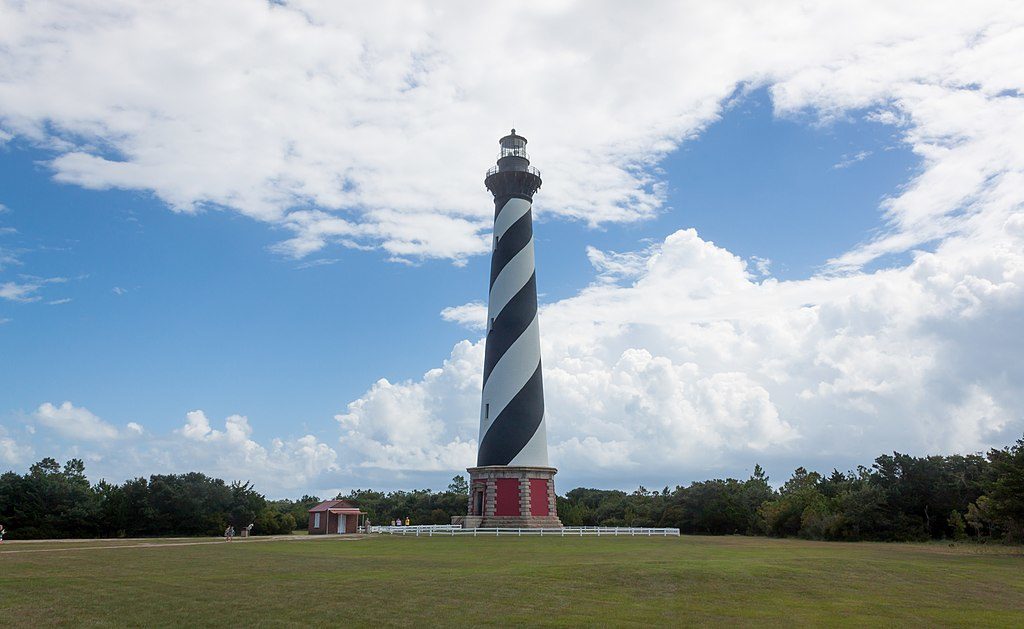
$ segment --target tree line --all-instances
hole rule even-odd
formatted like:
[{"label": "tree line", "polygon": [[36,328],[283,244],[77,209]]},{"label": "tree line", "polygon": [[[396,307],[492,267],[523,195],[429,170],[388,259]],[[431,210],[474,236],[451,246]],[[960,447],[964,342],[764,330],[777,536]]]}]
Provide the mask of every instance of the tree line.
[{"label": "tree line", "polygon": [[[759,465],[748,479],[714,479],[653,491],[641,487],[633,492],[577,488],[558,498],[558,514],[565,526],[645,526],[678,527],[683,533],[788,536],[825,540],[909,541],[935,539],[1024,541],[1024,437],[1011,446],[981,454],[918,457],[897,453],[877,457],[871,466],[826,475],[800,467],[777,490]],[[253,534],[278,534],[306,528],[309,508],[321,501],[315,495],[293,500],[268,500],[248,483],[223,481],[197,472],[136,478],[117,485],[102,481],[90,485],[81,460],[71,459],[63,467],[48,457],[33,465],[24,476],[10,471],[0,476],[0,519],[12,539],[220,534],[229,523],[238,529],[253,523]],[[415,524],[442,524],[467,511],[468,484],[458,475],[446,489],[381,492],[364,488],[336,496],[356,503],[375,524],[408,518]]]},{"label": "tree line", "polygon": [[[135,478],[118,485],[103,480],[91,485],[85,475],[84,463],[78,459],[69,460],[63,467],[53,458],[44,458],[23,475],[8,472],[0,476],[0,522],[6,527],[10,539],[175,536],[204,536],[221,534],[229,523],[239,529],[253,524],[253,534],[290,533],[296,526],[296,509],[291,501],[269,502],[248,483],[236,482],[230,483],[196,472]],[[307,521],[302,508],[302,522]]]},{"label": "tree line", "polygon": [[642,487],[633,493],[577,488],[558,499],[558,514],[565,525],[642,526],[678,527],[685,534],[743,534],[830,540],[920,541],[932,539],[1024,541],[1024,438],[1011,447],[991,450],[987,455],[913,456],[897,453],[877,457],[871,466],[844,473],[834,469],[828,476],[799,467],[779,489],[774,488],[759,465],[748,480],[718,479],[698,482],[652,492]]}]

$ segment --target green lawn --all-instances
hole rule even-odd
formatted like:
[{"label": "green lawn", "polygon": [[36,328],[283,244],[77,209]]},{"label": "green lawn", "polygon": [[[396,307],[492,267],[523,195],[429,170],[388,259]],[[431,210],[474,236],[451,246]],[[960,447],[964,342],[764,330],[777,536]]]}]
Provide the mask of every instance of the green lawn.
[{"label": "green lawn", "polygon": [[0,626],[105,625],[274,626],[287,625],[497,625],[625,625],[764,624],[1024,626],[1024,555],[1021,548],[930,545],[824,543],[737,537],[628,538],[402,538],[374,537],[363,539],[317,538],[197,544],[181,540],[134,548],[140,541],[0,544]]}]

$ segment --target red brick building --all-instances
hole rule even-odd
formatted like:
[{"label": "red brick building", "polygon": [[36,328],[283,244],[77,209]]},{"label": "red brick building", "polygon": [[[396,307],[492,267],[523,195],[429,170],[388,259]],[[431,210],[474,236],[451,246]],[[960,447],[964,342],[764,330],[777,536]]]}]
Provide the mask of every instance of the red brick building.
[{"label": "red brick building", "polygon": [[354,504],[344,500],[327,500],[309,509],[308,533],[312,535],[321,534],[334,534],[357,533],[365,522],[366,514],[358,509]]}]

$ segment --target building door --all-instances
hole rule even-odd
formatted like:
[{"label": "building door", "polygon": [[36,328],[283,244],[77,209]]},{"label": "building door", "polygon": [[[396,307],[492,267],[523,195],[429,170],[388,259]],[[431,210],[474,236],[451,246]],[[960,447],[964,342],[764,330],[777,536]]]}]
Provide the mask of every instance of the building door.
[{"label": "building door", "polygon": [[479,516],[483,515],[483,492],[477,491],[474,497],[474,511],[473,515]]},{"label": "building door", "polygon": [[342,534],[346,532],[346,520],[347,516],[344,514],[339,514],[338,521],[338,534]]}]

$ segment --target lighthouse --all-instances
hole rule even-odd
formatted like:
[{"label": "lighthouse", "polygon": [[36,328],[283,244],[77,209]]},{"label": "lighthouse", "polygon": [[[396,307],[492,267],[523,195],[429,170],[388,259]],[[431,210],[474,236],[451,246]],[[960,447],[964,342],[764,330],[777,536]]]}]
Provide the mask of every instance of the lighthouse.
[{"label": "lighthouse", "polygon": [[468,468],[471,486],[466,527],[512,526],[517,527],[539,527],[562,526],[557,516],[553,478],[557,471],[548,465],[532,217],[532,199],[542,183],[539,171],[531,166],[526,150],[527,140],[514,130],[499,140],[500,152],[496,165],[487,172],[484,183],[493,196],[495,206],[488,299],[487,329],[480,416],[479,447],[476,467]]}]

